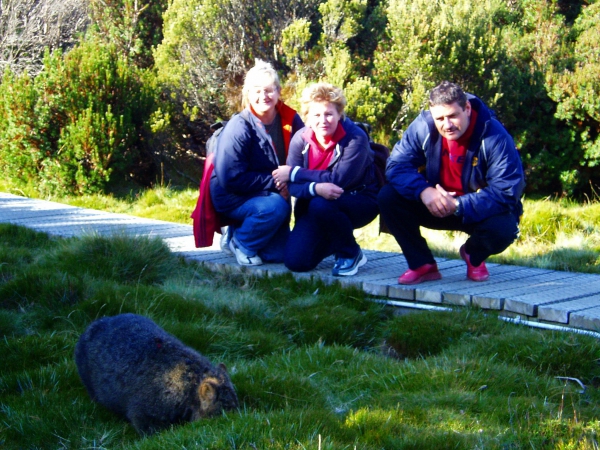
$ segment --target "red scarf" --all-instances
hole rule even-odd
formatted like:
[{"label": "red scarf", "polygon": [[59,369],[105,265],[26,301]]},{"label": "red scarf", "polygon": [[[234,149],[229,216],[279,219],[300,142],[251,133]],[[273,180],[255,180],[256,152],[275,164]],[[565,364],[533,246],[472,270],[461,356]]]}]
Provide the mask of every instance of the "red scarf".
[{"label": "red scarf", "polygon": [[440,174],[440,184],[447,192],[455,192],[458,197],[464,194],[461,177],[465,160],[466,153],[469,143],[477,118],[477,112],[472,108],[471,113],[469,126],[463,135],[459,139],[449,141],[444,137],[442,141],[441,169]]},{"label": "red scarf", "polygon": [[303,134],[304,140],[309,144],[308,169],[315,170],[327,170],[333,154],[333,152],[337,144],[346,134],[346,133],[340,121],[327,146],[322,146],[317,140],[314,131],[309,127],[307,127]]}]

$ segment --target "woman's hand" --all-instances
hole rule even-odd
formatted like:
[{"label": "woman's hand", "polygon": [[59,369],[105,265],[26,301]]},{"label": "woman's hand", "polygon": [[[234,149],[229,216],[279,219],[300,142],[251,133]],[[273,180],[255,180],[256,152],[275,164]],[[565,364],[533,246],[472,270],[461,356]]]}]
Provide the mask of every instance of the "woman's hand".
[{"label": "woman's hand", "polygon": [[289,175],[291,170],[291,166],[284,165],[277,168],[277,169],[273,170],[272,175],[274,179],[277,188],[281,191],[284,186],[287,186],[287,182],[289,181]]},{"label": "woman's hand", "polygon": [[315,186],[315,190],[317,194],[328,200],[335,200],[339,198],[343,194],[344,190],[340,187],[332,183],[317,183]]}]

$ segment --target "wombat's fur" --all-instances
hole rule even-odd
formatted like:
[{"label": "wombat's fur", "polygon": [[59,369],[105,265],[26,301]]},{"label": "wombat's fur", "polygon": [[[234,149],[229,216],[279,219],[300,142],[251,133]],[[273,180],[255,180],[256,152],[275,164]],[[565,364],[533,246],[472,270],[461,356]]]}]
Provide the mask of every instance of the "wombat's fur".
[{"label": "wombat's fur", "polygon": [[193,421],[238,407],[238,399],[224,365],[213,366],[209,360],[162,329],[147,317],[131,314],[122,314],[112,317],[107,317],[94,321],[80,337],[75,350],[75,358],[79,374],[91,398],[114,412],[127,418],[141,435],[152,433],[177,423]]}]

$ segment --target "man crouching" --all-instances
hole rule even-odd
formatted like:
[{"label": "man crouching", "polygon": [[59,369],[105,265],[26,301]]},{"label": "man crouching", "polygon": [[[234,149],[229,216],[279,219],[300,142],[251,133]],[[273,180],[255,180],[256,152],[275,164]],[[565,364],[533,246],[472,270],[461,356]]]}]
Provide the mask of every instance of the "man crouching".
[{"label": "man crouching", "polygon": [[521,160],[512,138],[490,109],[477,96],[465,94],[457,84],[444,81],[430,92],[429,110],[421,112],[404,133],[401,141],[395,145],[386,167],[386,176],[389,183],[383,187],[378,196],[380,214],[401,248],[410,268],[397,279],[400,284],[414,284],[441,278],[436,262],[420,230],[421,226],[432,229],[463,231],[470,236],[460,250],[460,256],[467,264],[467,278],[474,281],[484,281],[490,277],[484,261],[490,256],[504,251],[518,236],[522,204],[520,200],[525,184]]}]

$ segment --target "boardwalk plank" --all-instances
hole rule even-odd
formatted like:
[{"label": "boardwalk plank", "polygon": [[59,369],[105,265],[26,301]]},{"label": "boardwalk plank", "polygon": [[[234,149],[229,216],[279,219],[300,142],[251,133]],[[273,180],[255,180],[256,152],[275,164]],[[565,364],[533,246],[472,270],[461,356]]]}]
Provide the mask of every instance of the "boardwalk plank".
[{"label": "boardwalk plank", "polygon": [[569,323],[569,318],[571,314],[591,309],[600,306],[600,294],[595,294],[588,296],[584,296],[580,298],[573,300],[557,303],[553,303],[549,305],[542,305],[538,307],[538,316],[539,320],[566,324]]},{"label": "boardwalk plank", "polygon": [[594,331],[600,331],[600,306],[588,309],[580,312],[573,312],[570,316],[569,324],[574,327]]},{"label": "boardwalk plank", "polygon": [[[404,256],[396,250],[392,252],[364,250],[369,262],[354,277],[332,277],[333,257],[328,258],[319,264],[315,270],[304,273],[291,273],[296,280],[321,280],[324,284],[338,283],[343,286],[354,286],[371,295],[387,299],[392,305],[395,300],[433,306],[429,304],[473,305],[489,310],[499,310],[501,315],[526,316],[540,321],[588,330],[600,330],[600,275],[582,274],[487,263],[491,276],[488,281],[477,283],[467,280],[465,264],[461,259],[435,258],[444,278],[438,281],[428,282],[413,286],[405,286],[397,284],[397,277],[408,268]],[[181,224],[106,212],[0,193],[0,222],[16,224],[57,236],[69,237],[92,233],[103,235],[118,234],[160,236],[174,253],[212,270],[248,276],[274,276],[290,272],[282,264],[267,264],[256,267],[240,267],[232,255],[222,252],[219,247],[220,235],[216,234],[212,247],[197,249],[194,245],[191,225]]]},{"label": "boardwalk plank", "polygon": [[579,274],[579,277],[569,278],[563,278],[556,281],[557,287],[551,290],[545,290],[540,292],[522,295],[516,295],[505,299],[505,303],[504,310],[530,316],[537,316],[538,307],[555,303],[567,301],[578,298],[585,295],[592,295],[600,292],[600,277],[586,274]]},{"label": "boardwalk plank", "polygon": [[552,290],[562,286],[562,280],[573,279],[578,275],[574,273],[550,271],[539,269],[529,269],[519,272],[519,278],[502,283],[489,291],[484,293],[473,293],[473,304],[485,309],[504,309],[505,299],[530,294],[540,294],[545,291]]}]

